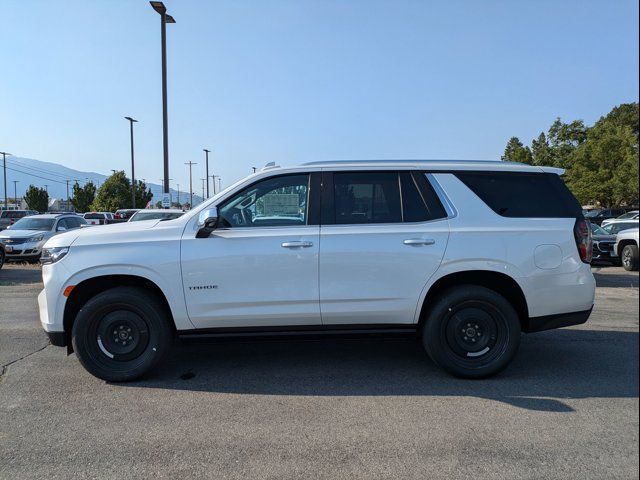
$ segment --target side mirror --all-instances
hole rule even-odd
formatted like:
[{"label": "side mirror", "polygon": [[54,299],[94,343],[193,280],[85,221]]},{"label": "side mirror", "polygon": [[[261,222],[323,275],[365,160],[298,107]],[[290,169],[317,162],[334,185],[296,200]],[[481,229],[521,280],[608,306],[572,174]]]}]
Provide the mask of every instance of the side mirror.
[{"label": "side mirror", "polygon": [[218,222],[218,211],[216,207],[211,207],[200,212],[198,219],[198,231],[195,238],[205,238],[209,237],[212,231],[216,229]]}]

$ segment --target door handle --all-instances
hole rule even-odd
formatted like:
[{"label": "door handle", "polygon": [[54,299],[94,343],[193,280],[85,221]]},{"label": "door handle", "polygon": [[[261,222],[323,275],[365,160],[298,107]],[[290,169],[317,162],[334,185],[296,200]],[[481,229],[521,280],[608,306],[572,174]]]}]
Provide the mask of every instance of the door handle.
[{"label": "door handle", "polygon": [[402,242],[406,245],[415,246],[420,246],[431,245],[435,244],[435,240],[433,239],[407,239]]},{"label": "door handle", "polygon": [[280,245],[284,248],[308,248],[313,246],[313,242],[307,241],[292,241],[288,242],[284,242]]}]

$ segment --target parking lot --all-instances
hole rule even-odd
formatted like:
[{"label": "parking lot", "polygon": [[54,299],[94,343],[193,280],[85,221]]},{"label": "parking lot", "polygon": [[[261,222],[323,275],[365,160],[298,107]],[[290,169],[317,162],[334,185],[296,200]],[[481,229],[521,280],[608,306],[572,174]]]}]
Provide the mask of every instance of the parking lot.
[{"label": "parking lot", "polygon": [[486,381],[455,380],[435,367],[415,340],[393,339],[236,342],[175,346],[169,360],[145,380],[127,384],[109,384],[91,377],[66,350],[50,346],[38,323],[36,296],[41,288],[39,266],[11,264],[0,270],[0,478],[19,478],[430,478],[638,478],[638,275],[616,267],[593,268],[598,282],[597,305],[589,322],[583,326],[524,336],[517,360],[502,374]]}]

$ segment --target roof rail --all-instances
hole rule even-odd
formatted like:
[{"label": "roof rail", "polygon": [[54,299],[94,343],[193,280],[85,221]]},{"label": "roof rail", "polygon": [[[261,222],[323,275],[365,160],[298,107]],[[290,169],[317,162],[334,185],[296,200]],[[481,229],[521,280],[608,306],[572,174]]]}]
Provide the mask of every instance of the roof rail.
[{"label": "roof rail", "polygon": [[260,170],[263,171],[264,171],[276,168],[280,168],[281,167],[274,162],[269,162]]}]

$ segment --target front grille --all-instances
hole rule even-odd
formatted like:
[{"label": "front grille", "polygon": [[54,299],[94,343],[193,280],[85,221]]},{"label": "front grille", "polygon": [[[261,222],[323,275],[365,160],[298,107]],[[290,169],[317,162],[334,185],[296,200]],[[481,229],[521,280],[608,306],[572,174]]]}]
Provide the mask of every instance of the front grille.
[{"label": "front grille", "polygon": [[30,239],[26,238],[7,238],[2,240],[3,243],[7,245],[19,245],[25,243]]},{"label": "front grille", "polygon": [[598,243],[594,245],[598,251],[605,253],[608,253],[612,251],[614,243],[612,242],[598,242]]}]

